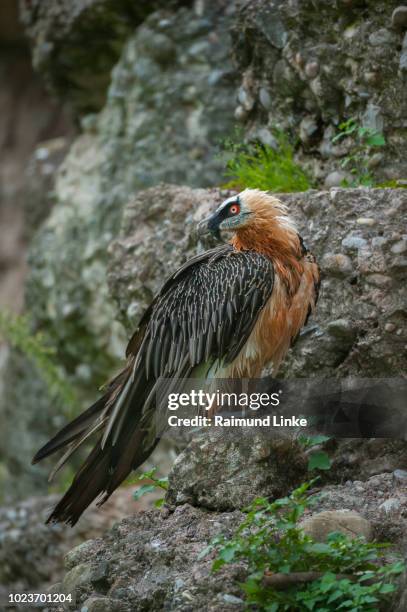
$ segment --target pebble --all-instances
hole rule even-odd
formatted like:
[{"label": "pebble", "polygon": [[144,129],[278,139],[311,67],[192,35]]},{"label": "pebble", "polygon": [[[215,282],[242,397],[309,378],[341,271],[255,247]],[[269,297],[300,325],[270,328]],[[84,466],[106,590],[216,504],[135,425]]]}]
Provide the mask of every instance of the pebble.
[{"label": "pebble", "polygon": [[384,158],[383,154],[381,153],[374,153],[376,154],[372,155],[368,161],[367,165],[369,169],[377,167],[381,164]]},{"label": "pebble", "polygon": [[244,603],[242,599],[237,597],[233,595],[228,594],[224,594],[222,597],[222,598],[226,603],[238,605],[243,605]]},{"label": "pebble", "polygon": [[388,29],[382,28],[372,33],[369,37],[369,41],[372,46],[380,46],[393,43],[393,35]]},{"label": "pebble", "polygon": [[342,338],[349,338],[349,337],[353,338],[355,334],[355,330],[354,329],[351,321],[347,319],[339,319],[329,322],[326,328],[328,333],[332,336]]},{"label": "pebble", "polygon": [[238,105],[234,112],[234,117],[239,121],[240,121],[244,122],[248,115],[247,111],[242,107],[244,106]]},{"label": "pebble", "polygon": [[391,252],[395,254],[401,254],[407,251],[407,241],[403,240],[402,240],[398,242],[391,247]]},{"label": "pebble", "polygon": [[305,73],[308,78],[314,78],[318,75],[319,71],[319,63],[315,61],[311,61],[306,64],[305,69]]},{"label": "pebble", "polygon": [[341,253],[335,254],[328,253],[324,256],[323,261],[323,268],[328,271],[334,274],[344,275],[345,276],[351,274],[353,271],[353,267],[351,259],[347,256]]},{"label": "pebble", "polygon": [[403,29],[407,28],[407,6],[403,5],[396,7],[392,14],[391,21],[392,26],[397,29]]},{"label": "pebble", "polygon": [[401,507],[401,503],[399,499],[397,498],[390,498],[385,501],[381,504],[380,504],[378,509],[383,510],[387,513],[389,513],[393,512],[397,510]]},{"label": "pebble", "polygon": [[329,189],[330,188],[335,187],[342,186],[342,182],[346,180],[348,176],[345,172],[341,171],[331,171],[326,177],[324,182],[324,186]]},{"label": "pebble", "polygon": [[357,219],[356,222],[358,225],[367,226],[373,226],[377,223],[376,219],[372,218],[365,217],[361,217]]},{"label": "pebble", "polygon": [[266,128],[264,127],[259,129],[256,133],[256,135],[259,141],[266,146],[267,146],[275,150],[278,150],[279,146],[277,141],[276,139],[271,132]]},{"label": "pebble", "polygon": [[397,482],[401,484],[407,485],[407,470],[397,469],[393,472],[393,479]]},{"label": "pebble", "polygon": [[350,234],[351,235],[349,235],[343,239],[341,243],[344,248],[350,251],[358,250],[359,249],[365,246],[366,246],[367,242],[365,239],[360,236],[358,236]]},{"label": "pebble", "polygon": [[396,327],[393,323],[387,323],[384,328],[386,332],[387,332],[391,333],[395,331]]},{"label": "pebble", "polygon": [[318,124],[314,116],[306,116],[301,120],[299,128],[299,133],[300,139],[305,145],[311,140],[313,135],[318,131]]},{"label": "pebble", "polygon": [[254,97],[247,91],[242,87],[240,87],[238,95],[238,99],[242,107],[247,111],[251,111],[254,107],[255,101]]},{"label": "pebble", "polygon": [[261,104],[266,110],[270,110],[272,107],[272,100],[270,95],[268,91],[264,88],[260,88],[259,95],[259,99]]}]

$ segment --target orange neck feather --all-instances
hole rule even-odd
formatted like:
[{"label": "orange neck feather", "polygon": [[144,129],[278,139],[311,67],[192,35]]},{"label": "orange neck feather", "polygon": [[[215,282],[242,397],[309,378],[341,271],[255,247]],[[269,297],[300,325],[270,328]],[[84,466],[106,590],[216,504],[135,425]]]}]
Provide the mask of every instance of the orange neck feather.
[{"label": "orange neck feather", "polygon": [[254,250],[266,256],[272,261],[276,271],[280,276],[291,296],[297,290],[303,270],[302,257],[302,248],[298,234],[286,215],[284,206],[275,198],[257,191],[251,201],[247,202],[253,213],[253,218],[248,225],[238,229],[230,242],[236,250]]}]

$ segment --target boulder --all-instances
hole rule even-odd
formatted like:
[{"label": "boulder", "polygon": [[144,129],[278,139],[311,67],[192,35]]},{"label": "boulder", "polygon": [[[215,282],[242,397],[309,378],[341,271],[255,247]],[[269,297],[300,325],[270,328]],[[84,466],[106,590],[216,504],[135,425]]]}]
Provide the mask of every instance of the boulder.
[{"label": "boulder", "polygon": [[330,533],[338,532],[343,534],[352,538],[362,537],[367,541],[372,540],[372,529],[369,521],[365,519],[358,513],[353,511],[339,510],[334,510],[330,511],[324,511],[313,515],[302,522],[301,526],[305,533],[311,537],[314,541],[321,542],[326,541],[327,537]]},{"label": "boulder", "polygon": [[206,432],[194,438],[177,458],[170,472],[169,480],[170,484],[166,499],[170,506],[188,503],[195,506],[218,510],[240,509],[248,505],[257,497],[269,497],[273,499],[285,495],[306,478],[307,461],[300,445],[292,440],[272,440],[261,435],[254,435],[249,428],[226,434],[222,431]]}]

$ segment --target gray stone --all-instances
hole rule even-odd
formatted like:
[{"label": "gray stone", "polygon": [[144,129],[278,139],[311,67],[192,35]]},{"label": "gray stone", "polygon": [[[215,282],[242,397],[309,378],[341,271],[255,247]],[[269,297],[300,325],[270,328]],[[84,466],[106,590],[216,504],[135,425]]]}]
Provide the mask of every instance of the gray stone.
[{"label": "gray stone", "polygon": [[380,503],[379,509],[382,510],[387,513],[395,512],[399,510],[401,506],[401,501],[397,498],[392,498],[385,500],[381,505]]},{"label": "gray stone", "polygon": [[281,49],[285,46],[288,38],[288,34],[285,29],[284,25],[277,8],[272,5],[270,5],[262,10],[259,10],[256,16],[256,22],[259,28],[265,36],[268,42],[276,48]]},{"label": "gray stone", "polygon": [[398,469],[393,472],[393,477],[396,483],[401,483],[399,484],[407,485],[407,470],[404,470]]},{"label": "gray stone", "polygon": [[382,28],[372,33],[369,37],[369,41],[372,46],[380,46],[385,45],[392,44],[394,40],[393,33],[388,30],[384,28]]},{"label": "gray stone", "polygon": [[332,511],[324,511],[313,515],[302,522],[301,526],[306,534],[310,536],[317,542],[324,542],[329,534],[335,532],[339,532],[352,538],[363,537],[369,542],[372,538],[372,527],[369,521],[367,520],[357,512],[344,510],[334,510]]},{"label": "gray stone", "polygon": [[259,98],[260,102],[265,109],[267,110],[271,110],[272,106],[272,99],[270,94],[266,88],[262,87],[259,92]]},{"label": "gray stone", "polygon": [[278,143],[276,139],[269,129],[263,127],[253,133],[253,136],[257,138],[261,143],[275,150],[278,150]]},{"label": "gray stone", "polygon": [[406,33],[403,40],[402,48],[399,61],[399,66],[400,70],[404,72],[407,71],[407,33]]},{"label": "gray stone", "polygon": [[244,601],[242,599],[237,597],[233,595],[228,594],[224,594],[222,597],[222,598],[226,603],[235,605],[240,606],[244,605]]},{"label": "gray stone", "polygon": [[403,5],[395,8],[392,14],[391,21],[393,27],[399,29],[403,29],[407,28],[407,6]]},{"label": "gray stone", "polygon": [[384,128],[384,122],[382,114],[382,110],[380,106],[373,104],[370,101],[367,106],[366,110],[363,116],[363,125],[368,128],[376,132],[382,133]]},{"label": "gray stone", "polygon": [[333,275],[339,276],[340,277],[345,276],[349,276],[353,271],[353,267],[351,259],[346,255],[339,253],[334,254],[332,253],[327,253],[324,257],[322,262],[323,268]]},{"label": "gray stone", "polygon": [[62,591],[66,594],[70,594],[74,597],[76,590],[82,587],[90,585],[90,579],[93,571],[91,565],[88,563],[81,563],[70,570],[65,576],[62,583]]},{"label": "gray stone", "polygon": [[352,251],[357,250],[361,248],[366,246],[367,243],[365,239],[358,235],[354,234],[350,234],[344,238],[341,242],[341,245],[347,250]]},{"label": "gray stone", "polygon": [[303,118],[300,124],[299,132],[301,141],[306,145],[310,143],[313,139],[318,131],[318,124],[316,118],[312,116],[308,116]]},{"label": "gray stone", "polygon": [[343,171],[336,170],[329,173],[326,177],[324,182],[324,186],[328,189],[333,187],[342,186],[345,181],[349,179],[349,174]]},{"label": "gray stone", "polygon": [[314,61],[315,62],[308,62],[305,67],[305,72],[308,78],[314,78],[318,75],[319,71],[319,63]]},{"label": "gray stone", "polygon": [[[169,477],[169,487],[165,501],[172,506],[188,503],[210,509],[225,510],[242,508],[259,496],[275,497],[286,494],[290,489],[306,472],[306,459],[299,446],[292,440],[273,440],[247,430],[235,432],[205,432],[194,438],[183,452],[177,457]],[[284,471],[276,470],[277,466],[282,460],[286,466]]]},{"label": "gray stone", "polygon": [[91,597],[85,601],[82,606],[79,612],[119,612],[125,609],[123,603],[116,599],[116,600],[109,597]]}]

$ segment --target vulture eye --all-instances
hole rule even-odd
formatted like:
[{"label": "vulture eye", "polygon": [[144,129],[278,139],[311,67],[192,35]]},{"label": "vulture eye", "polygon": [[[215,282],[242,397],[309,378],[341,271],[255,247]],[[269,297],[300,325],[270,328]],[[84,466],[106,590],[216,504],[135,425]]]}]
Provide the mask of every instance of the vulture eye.
[{"label": "vulture eye", "polygon": [[236,203],[235,203],[231,205],[229,209],[230,214],[235,215],[236,215],[240,212],[240,208],[238,204]]}]

